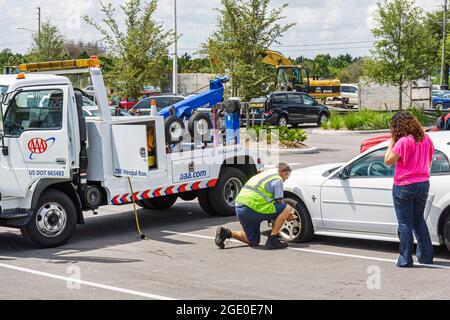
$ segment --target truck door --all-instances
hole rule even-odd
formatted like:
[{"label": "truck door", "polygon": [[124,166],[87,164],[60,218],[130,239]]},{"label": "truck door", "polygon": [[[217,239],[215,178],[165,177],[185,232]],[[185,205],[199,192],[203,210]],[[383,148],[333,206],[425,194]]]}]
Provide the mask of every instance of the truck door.
[{"label": "truck door", "polygon": [[3,196],[23,197],[34,181],[41,179],[70,179],[70,144],[68,134],[67,106],[68,102],[68,85],[63,86],[29,87],[14,94],[11,98],[5,113],[4,126],[5,144],[8,148],[8,155],[1,157],[1,176],[7,178],[3,181],[8,181],[8,188],[0,187]]}]

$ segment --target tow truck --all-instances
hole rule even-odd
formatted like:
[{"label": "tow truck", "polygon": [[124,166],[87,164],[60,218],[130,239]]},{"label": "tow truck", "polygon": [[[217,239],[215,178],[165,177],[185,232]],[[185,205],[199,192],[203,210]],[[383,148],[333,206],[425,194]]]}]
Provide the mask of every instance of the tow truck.
[{"label": "tow truck", "polygon": [[[202,143],[201,147],[175,148],[166,140],[164,116],[156,115],[137,117],[112,117],[109,108],[105,86],[99,60],[93,57],[87,59],[24,64],[19,67],[22,73],[11,76],[0,76],[1,93],[0,151],[0,226],[20,229],[24,237],[37,247],[46,248],[63,245],[72,237],[78,224],[85,224],[84,212],[91,211],[95,213],[99,207],[135,203],[147,209],[168,209],[179,199],[190,200],[197,198],[202,209],[213,215],[229,216],[234,214],[234,201],[241,188],[249,178],[263,170],[262,160],[238,143]],[[82,111],[82,93],[74,87],[68,77],[52,74],[59,70],[83,70],[89,73],[101,115],[96,118],[84,118]],[[150,165],[149,158],[151,147],[154,160]]]}]

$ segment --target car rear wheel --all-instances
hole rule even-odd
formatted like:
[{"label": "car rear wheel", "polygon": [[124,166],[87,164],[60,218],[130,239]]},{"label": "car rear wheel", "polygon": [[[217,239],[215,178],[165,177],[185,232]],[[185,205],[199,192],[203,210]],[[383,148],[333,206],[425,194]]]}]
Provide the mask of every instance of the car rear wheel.
[{"label": "car rear wheel", "polygon": [[295,215],[297,216],[297,220],[291,221],[286,221],[283,225],[278,235],[285,241],[294,242],[299,242],[303,243],[312,241],[314,237],[314,229],[310,215],[307,209],[304,204],[293,197],[287,197],[284,201],[295,209]]},{"label": "car rear wheel", "polygon": [[444,224],[443,235],[445,244],[448,250],[450,251],[450,214],[448,214],[446,218],[446,220]]}]

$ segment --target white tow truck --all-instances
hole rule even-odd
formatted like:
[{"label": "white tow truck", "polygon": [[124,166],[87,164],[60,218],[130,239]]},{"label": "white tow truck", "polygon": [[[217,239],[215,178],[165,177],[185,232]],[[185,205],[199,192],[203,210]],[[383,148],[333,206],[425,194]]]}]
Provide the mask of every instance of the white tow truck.
[{"label": "white tow truck", "polygon": [[[0,226],[19,228],[26,239],[36,246],[42,248],[59,246],[67,242],[75,232],[77,224],[84,224],[83,211],[96,211],[100,206],[128,204],[134,202],[147,209],[166,209],[172,206],[178,198],[191,201],[197,198],[201,207],[210,214],[226,216],[234,214],[234,200],[245,182],[263,169],[262,161],[244,149],[242,144],[227,145],[214,143],[205,143],[202,147],[174,148],[166,142],[165,122],[162,116],[124,117],[111,117],[105,86],[98,59],[97,58],[21,65],[20,69],[27,72],[16,75],[0,76],[1,97],[0,148]],[[89,72],[100,111],[100,118],[84,118],[82,110],[82,93],[73,87],[71,81],[66,77],[50,74],[57,69],[85,69]],[[150,160],[150,147],[153,153]]]}]

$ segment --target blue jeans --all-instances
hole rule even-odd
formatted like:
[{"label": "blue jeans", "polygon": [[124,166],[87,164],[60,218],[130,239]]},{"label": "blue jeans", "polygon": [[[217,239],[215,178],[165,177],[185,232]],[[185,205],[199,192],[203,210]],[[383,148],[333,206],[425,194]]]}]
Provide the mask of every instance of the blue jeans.
[{"label": "blue jeans", "polygon": [[259,245],[260,241],[260,226],[263,221],[272,221],[276,219],[286,208],[288,204],[281,204],[275,203],[276,213],[272,214],[263,214],[256,212],[250,208],[244,205],[238,206],[235,207],[236,214],[238,219],[242,226],[247,238],[253,246]]},{"label": "blue jeans", "polygon": [[430,186],[429,182],[422,182],[404,186],[398,186],[394,185],[393,190],[393,197],[395,210],[398,221],[398,234],[400,242],[400,255],[397,262],[397,266],[402,267],[409,267],[413,266],[413,257],[412,259],[414,241],[413,232],[418,243],[416,253],[419,263],[428,264],[433,263],[433,248],[429,232],[424,217],[424,213]]}]

